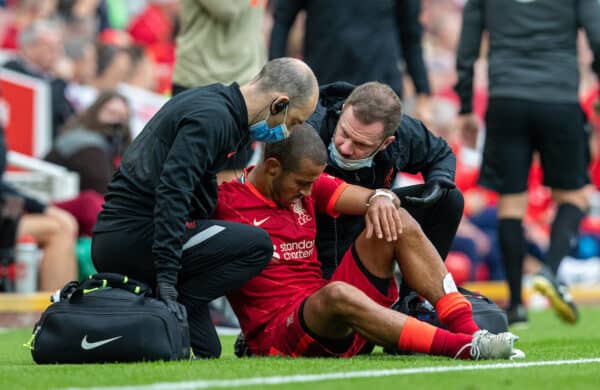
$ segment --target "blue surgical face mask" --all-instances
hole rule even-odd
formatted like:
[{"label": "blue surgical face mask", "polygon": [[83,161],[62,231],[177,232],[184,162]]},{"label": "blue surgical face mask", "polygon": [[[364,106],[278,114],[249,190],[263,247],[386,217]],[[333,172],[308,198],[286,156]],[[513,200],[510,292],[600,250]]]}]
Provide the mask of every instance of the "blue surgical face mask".
[{"label": "blue surgical face mask", "polygon": [[363,168],[371,167],[373,162],[374,157],[378,150],[377,150],[369,156],[362,159],[353,160],[345,158],[339,153],[332,140],[329,145],[328,149],[330,159],[340,168],[344,170],[353,171]]},{"label": "blue surgical face mask", "polygon": [[285,111],[284,118],[282,123],[270,129],[268,125],[268,120],[271,114],[269,111],[266,118],[248,127],[252,140],[259,141],[267,143],[271,143],[283,140],[289,136],[289,132],[285,123],[286,121],[288,110],[288,106],[286,106]]}]

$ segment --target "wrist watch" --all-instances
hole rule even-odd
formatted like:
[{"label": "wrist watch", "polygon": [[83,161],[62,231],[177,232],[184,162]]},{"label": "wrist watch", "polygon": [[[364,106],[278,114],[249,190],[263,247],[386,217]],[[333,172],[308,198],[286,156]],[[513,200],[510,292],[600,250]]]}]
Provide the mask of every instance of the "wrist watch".
[{"label": "wrist watch", "polygon": [[393,202],[396,198],[394,194],[387,190],[383,189],[376,189],[374,193],[369,198],[366,204],[366,207],[370,207],[371,205],[372,200],[376,197],[381,196],[387,197],[389,199]]}]

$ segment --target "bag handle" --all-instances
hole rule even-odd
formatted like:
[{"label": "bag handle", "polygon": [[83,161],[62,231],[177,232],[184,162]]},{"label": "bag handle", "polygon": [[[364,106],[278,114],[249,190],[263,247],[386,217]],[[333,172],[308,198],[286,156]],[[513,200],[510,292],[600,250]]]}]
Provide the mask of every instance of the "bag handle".
[{"label": "bag handle", "polygon": [[150,287],[144,283],[120,274],[112,273],[98,273],[89,276],[89,278],[81,282],[73,292],[70,297],[69,300],[103,288],[117,288],[128,291],[139,296],[144,297],[153,295]]}]

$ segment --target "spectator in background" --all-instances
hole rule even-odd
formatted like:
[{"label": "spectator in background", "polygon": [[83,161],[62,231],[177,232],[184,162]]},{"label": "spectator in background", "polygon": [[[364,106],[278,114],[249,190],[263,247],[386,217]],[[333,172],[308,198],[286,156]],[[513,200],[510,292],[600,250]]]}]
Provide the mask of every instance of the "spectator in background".
[{"label": "spectator in background", "polygon": [[[172,84],[173,95],[190,88],[216,83],[228,84],[234,81],[246,84],[262,67],[266,61],[266,51],[262,29],[265,1],[261,0],[250,1],[222,2],[203,0],[182,0],[181,28],[177,37],[176,58]],[[219,175],[219,182],[227,181],[239,175],[252,156],[253,148],[249,145],[234,156]]]},{"label": "spectator in background", "polygon": [[346,81],[356,85],[369,81],[379,81],[389,85],[401,98],[403,90],[401,61],[411,77],[417,93],[417,103],[414,113],[420,119],[427,116],[430,90],[421,48],[422,28],[419,21],[420,11],[420,0],[376,0],[372,1],[352,0],[341,2],[334,0],[279,0],[276,4],[270,42],[269,59],[285,56],[289,30],[300,10],[306,9],[306,23],[304,47],[304,59],[314,71],[321,85],[338,81]]},{"label": "spectator in background", "polygon": [[147,46],[158,44],[173,44],[173,38],[176,32],[176,28],[177,18],[179,14],[179,0],[148,0],[145,9],[131,20],[127,28],[127,30],[135,42]]},{"label": "spectator in background", "polygon": [[130,111],[128,103],[125,97],[114,91],[105,91],[99,95],[95,102],[85,111],[69,120],[55,141],[51,150],[45,159],[50,162],[63,166],[70,170],[78,173],[80,177],[80,190],[92,190],[100,194],[106,194],[108,184],[117,166],[122,154],[131,141],[129,130]]},{"label": "spectator in background", "polygon": [[204,0],[182,0],[181,28],[177,37],[176,60],[173,78],[173,95],[186,89],[218,82],[227,84],[235,80],[242,83],[249,81],[261,68],[266,63],[266,50],[261,30],[264,14],[264,1],[219,2]]},{"label": "spectator in background", "polygon": [[128,47],[127,51],[130,56],[131,62],[131,71],[129,76],[125,81],[126,84],[151,91],[156,89],[158,81],[155,76],[156,65],[146,53],[145,49],[141,46],[135,44]]},{"label": "spectator in background", "polygon": [[57,12],[66,22],[76,24],[84,29],[94,33],[101,31],[109,27],[109,23],[105,1],[101,0],[58,0]]},{"label": "spectator in background", "polygon": [[6,24],[3,28],[2,40],[0,47],[4,49],[14,50],[18,49],[18,37],[20,32],[30,26],[36,21],[50,18],[55,14],[57,7],[57,0],[19,0],[13,7],[8,6],[9,10],[13,11],[12,21]]},{"label": "spectator in background", "polygon": [[115,89],[119,83],[124,82],[130,77],[132,69],[132,59],[128,51],[127,47],[122,47],[108,44],[101,44],[97,46],[98,59],[96,77],[91,84],[100,91]]},{"label": "spectator in background", "polygon": [[92,82],[96,74],[97,54],[94,43],[90,40],[74,37],[66,40],[65,45],[65,54],[67,58],[71,63],[72,72],[69,81],[79,84],[88,84]]},{"label": "spectator in background", "polygon": [[5,63],[4,68],[47,81],[50,85],[53,138],[57,135],[58,130],[75,111],[65,95],[66,81],[61,78],[55,77],[55,69],[63,54],[63,39],[61,26],[56,23],[48,21],[37,21],[19,33],[19,48],[18,57]]},{"label": "spectator in background", "polygon": [[65,24],[66,34],[67,37],[79,37],[80,39],[95,40],[98,33],[110,27],[108,21],[105,3],[103,0],[58,0],[57,15]]},{"label": "spectator in background", "polygon": [[[77,223],[71,214],[57,207],[45,204],[20,192],[4,181],[0,181],[0,197],[6,194],[24,198],[24,214],[20,219],[17,230],[17,237],[26,236],[32,236],[42,250],[43,254],[39,268],[39,291],[53,291],[63,287],[66,282],[76,279],[77,273],[77,264],[75,256],[75,242],[78,234]],[[3,128],[0,124],[0,174],[4,173],[6,165],[6,147]]]},{"label": "spectator in background", "polygon": [[171,85],[171,81],[175,59],[175,53],[174,38],[178,31],[179,0],[148,0],[148,4],[146,8],[135,17],[131,21],[127,29],[134,42],[146,48],[156,64],[157,81],[157,92],[165,94],[169,92]]},{"label": "spectator in background", "polygon": [[472,113],[473,66],[479,54],[483,30],[489,32],[489,104],[486,119],[486,137],[482,167],[479,183],[499,193],[498,209],[500,246],[504,260],[510,292],[510,304],[507,310],[510,323],[527,322],[527,314],[522,302],[522,269],[525,252],[525,237],[522,221],[527,209],[527,179],[534,149],[539,151],[544,175],[544,184],[552,188],[552,195],[559,207],[552,225],[550,245],[547,255],[547,266],[534,277],[533,287],[548,297],[560,318],[569,323],[575,323],[578,318],[577,310],[565,286],[556,281],[555,275],[561,260],[570,250],[571,244],[577,235],[580,222],[589,206],[585,188],[589,181],[587,170],[588,156],[588,141],[578,100],[577,36],[579,25],[584,27],[595,57],[592,67],[600,75],[600,3],[596,0],[515,1],[471,0],[465,4],[461,37],[457,57],[458,80],[456,90],[460,97],[462,114],[468,114],[464,121],[464,131],[476,127]]},{"label": "spectator in background", "polygon": [[48,161],[65,167],[70,170],[78,173],[80,180],[80,193],[76,198],[57,203],[57,206],[70,212],[76,219],[79,225],[80,235],[91,236],[93,227],[101,208],[108,184],[118,165],[122,154],[131,141],[129,129],[130,113],[128,102],[125,97],[114,91],[106,91],[101,93],[93,104],[85,111],[69,120],[55,141],[51,150],[45,158]]},{"label": "spectator in background", "polygon": [[69,69],[68,85],[64,93],[76,112],[80,112],[92,102],[95,98],[97,93],[96,89],[91,86],[96,77],[98,57],[96,47],[93,41],[75,36],[67,38],[65,45],[65,61]]}]

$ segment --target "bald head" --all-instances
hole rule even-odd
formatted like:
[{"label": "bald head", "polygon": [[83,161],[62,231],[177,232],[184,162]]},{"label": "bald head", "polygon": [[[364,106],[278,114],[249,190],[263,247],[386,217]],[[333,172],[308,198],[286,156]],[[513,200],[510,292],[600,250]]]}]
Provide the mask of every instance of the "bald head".
[{"label": "bald head", "polygon": [[318,96],[318,84],[315,76],[310,67],[300,60],[292,58],[285,57],[275,59],[268,62],[261,70],[251,83],[255,84],[258,90],[263,93],[276,92],[287,94],[289,98],[290,107],[297,107],[306,105],[312,102],[315,96]]}]

